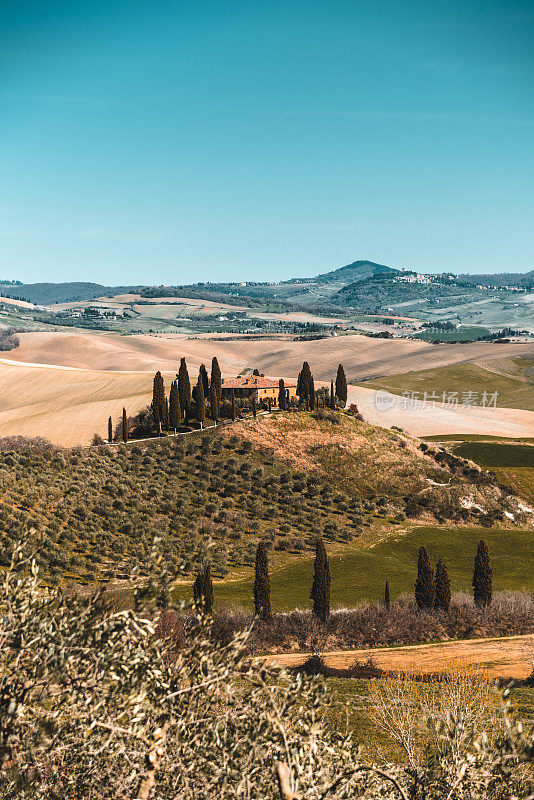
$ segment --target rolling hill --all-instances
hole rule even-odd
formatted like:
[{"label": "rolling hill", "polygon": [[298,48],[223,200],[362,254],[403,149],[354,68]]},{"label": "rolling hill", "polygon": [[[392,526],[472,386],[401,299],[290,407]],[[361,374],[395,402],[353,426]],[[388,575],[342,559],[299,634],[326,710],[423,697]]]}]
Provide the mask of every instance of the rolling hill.
[{"label": "rolling hill", "polygon": [[90,282],[73,282],[55,283],[43,282],[41,283],[30,283],[18,285],[0,285],[0,292],[7,297],[21,297],[28,302],[38,305],[50,305],[56,303],[89,301],[102,296],[110,296],[131,291],[135,291],[142,287],[112,287]]},{"label": "rolling hill", "polygon": [[154,535],[161,536],[172,563],[198,564],[209,552],[216,574],[223,576],[251,565],[259,538],[267,538],[280,563],[313,549],[317,535],[323,535],[334,550],[346,549],[354,541],[370,546],[399,530],[405,519],[476,524],[491,519],[507,523],[506,511],[523,524],[517,499],[501,491],[491,477],[458,458],[445,457],[440,448],[422,450],[418,441],[360,422],[346,414],[330,414],[327,418],[303,412],[244,420],[230,427],[188,437],[66,451],[44,446],[18,450],[7,442],[0,449],[0,521],[7,542],[30,533],[36,540],[48,571],[79,581],[116,571],[127,580],[133,559],[149,552]]},{"label": "rolling hill", "polygon": [[361,281],[374,276],[385,274],[389,275],[400,274],[399,270],[373,262],[365,260],[358,260],[342,267],[316,276],[313,280],[317,283],[335,283],[339,282],[345,284]]},{"label": "rolling hill", "polygon": [[[239,339],[156,335],[127,336],[81,332],[19,334],[20,346],[0,360],[0,437],[13,435],[42,436],[60,445],[69,446],[90,444],[94,432],[104,435],[107,417],[118,418],[124,405],[129,414],[136,413],[149,402],[154,372],[159,369],[164,373],[166,384],[175,376],[181,356],[186,358],[192,376],[202,363],[209,365],[213,356],[217,356],[224,376],[236,376],[244,370],[256,368],[268,375],[295,379],[305,359],[309,362],[317,382],[329,383],[339,363],[343,363],[348,380],[355,382],[363,377],[382,378],[388,375],[484,360],[485,365],[498,357],[501,371],[503,359],[532,356],[533,344],[494,345],[486,342],[462,345],[435,345],[420,341],[400,339],[386,340],[355,335],[335,337],[313,341],[258,339],[253,336]],[[528,411],[504,408],[472,409],[394,409],[387,412],[376,410],[374,391],[367,382],[361,387],[349,386],[349,402],[357,403],[366,419],[385,426],[395,424],[416,435],[478,433],[515,437],[533,435],[527,429],[534,430],[534,414]]]}]

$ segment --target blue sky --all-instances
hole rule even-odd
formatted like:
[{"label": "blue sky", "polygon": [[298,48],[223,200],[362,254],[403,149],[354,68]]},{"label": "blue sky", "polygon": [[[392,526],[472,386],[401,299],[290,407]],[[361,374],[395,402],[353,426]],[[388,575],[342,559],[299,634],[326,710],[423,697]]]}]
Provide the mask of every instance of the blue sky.
[{"label": "blue sky", "polygon": [[34,281],[92,280],[109,284],[180,283],[207,280],[269,280],[310,275],[362,258],[423,271],[525,271],[534,267],[534,3],[475,0],[279,2],[125,0],[100,2],[3,0],[0,6],[0,277]]}]

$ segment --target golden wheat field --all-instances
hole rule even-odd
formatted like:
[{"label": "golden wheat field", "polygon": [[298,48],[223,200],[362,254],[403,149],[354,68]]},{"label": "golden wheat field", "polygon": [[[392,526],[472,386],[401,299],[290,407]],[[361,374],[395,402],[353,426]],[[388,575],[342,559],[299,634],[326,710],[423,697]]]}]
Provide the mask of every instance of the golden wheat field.
[{"label": "golden wheat field", "polygon": [[200,363],[209,364],[213,355],[217,355],[223,374],[234,375],[249,367],[256,367],[267,374],[294,378],[307,359],[317,380],[330,381],[339,363],[343,363],[348,381],[374,376],[385,375],[459,363],[522,355],[534,356],[534,344],[509,344],[495,345],[491,343],[449,344],[434,345],[427,342],[407,339],[382,340],[359,335],[333,337],[312,341],[299,341],[289,338],[258,339],[253,336],[238,338],[222,334],[192,337],[181,334],[152,334],[130,335],[78,332],[20,333],[21,346],[8,355],[12,360],[74,367],[92,370],[160,370],[174,372],[181,356],[185,356],[193,369],[198,369]]},{"label": "golden wheat field", "polygon": [[[217,356],[224,376],[232,376],[256,367],[267,375],[295,379],[305,359],[309,362],[317,382],[328,382],[334,377],[338,362],[343,364],[349,381],[451,364],[534,354],[534,345],[514,344],[495,345],[488,343],[430,345],[422,341],[375,339],[359,335],[334,337],[312,341],[298,341],[289,338],[257,339],[239,339],[221,336],[188,337],[183,335],[124,335],[74,332],[20,333],[20,346],[0,359],[0,435],[43,436],[60,445],[89,444],[94,433],[105,434],[108,415],[118,419],[124,405],[130,414],[140,409],[150,401],[153,375],[158,368],[164,373],[167,386],[176,373],[181,357],[185,355],[193,378],[201,362],[209,366],[213,355]],[[515,409],[443,409],[438,406],[424,411],[407,409],[400,417],[397,412],[377,412],[374,406],[375,391],[351,386],[348,400],[358,403],[369,422],[385,425],[397,424],[416,436],[466,432],[518,437],[534,435],[534,413]]]}]

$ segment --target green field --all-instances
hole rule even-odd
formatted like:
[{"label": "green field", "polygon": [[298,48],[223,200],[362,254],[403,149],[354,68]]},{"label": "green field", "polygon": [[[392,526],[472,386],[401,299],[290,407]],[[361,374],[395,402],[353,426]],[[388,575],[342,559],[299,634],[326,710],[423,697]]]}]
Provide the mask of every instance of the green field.
[{"label": "green field", "polygon": [[434,341],[457,342],[471,340],[477,340],[484,336],[488,336],[490,332],[488,328],[481,326],[461,326],[457,329],[452,331],[440,330],[426,329],[414,335],[414,338],[421,339],[427,341]]},{"label": "green field", "polygon": [[527,444],[512,444],[501,442],[467,442],[454,447],[454,453],[464,458],[470,459],[486,469],[497,467],[521,467],[534,468],[534,446]]},{"label": "green field", "polygon": [[492,468],[500,482],[512,488],[517,495],[534,505],[534,469],[525,467],[518,467],[514,468]]},{"label": "green field", "polygon": [[534,385],[532,375],[532,359],[510,359],[510,370],[515,374],[507,374],[491,371],[476,364],[468,363],[410,372],[390,376],[358,384],[366,388],[383,389],[395,394],[401,394],[405,391],[419,393],[422,399],[424,393],[436,395],[440,398],[453,392],[457,392],[461,404],[462,393],[470,391],[478,393],[477,405],[481,403],[484,391],[489,396],[497,391],[496,406],[501,407],[517,408],[534,411]]},{"label": "green field", "polygon": [[[417,551],[422,544],[426,546],[434,563],[440,558],[444,559],[449,569],[452,589],[470,591],[474,557],[479,539],[485,538],[489,546],[493,566],[495,591],[521,589],[534,590],[534,534],[532,530],[507,530],[453,527],[449,528],[419,527],[404,533],[391,534],[372,547],[357,549],[353,545],[330,558],[332,581],[332,608],[352,607],[363,601],[373,601],[382,598],[385,580],[389,580],[392,598],[413,590],[416,571]],[[310,608],[309,594],[313,572],[313,557],[292,561],[272,571],[271,581],[273,609],[280,611]],[[252,608],[252,576],[242,580],[217,582],[214,588],[216,605]],[[175,590],[176,598],[191,598],[191,584],[183,584]]]},{"label": "green field", "polygon": [[[520,443],[507,437],[501,437],[489,435],[475,434],[459,434],[446,434],[422,437],[425,441],[438,442],[481,442],[492,441],[509,443]],[[528,437],[521,440],[521,444],[534,444],[534,437],[530,438]]]},{"label": "green field", "polygon": [[466,441],[454,447],[455,454],[471,460],[483,467],[494,472],[500,482],[508,486],[520,497],[526,499],[529,503],[534,503],[534,446],[527,444],[500,442]]}]

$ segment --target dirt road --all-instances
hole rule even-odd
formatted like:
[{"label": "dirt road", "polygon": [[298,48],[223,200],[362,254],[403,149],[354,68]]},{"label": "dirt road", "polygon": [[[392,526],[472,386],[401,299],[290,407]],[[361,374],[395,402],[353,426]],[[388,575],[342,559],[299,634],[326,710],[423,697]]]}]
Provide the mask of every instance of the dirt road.
[{"label": "dirt road", "polygon": [[[328,666],[338,668],[347,668],[355,661],[365,661],[371,657],[376,665],[387,671],[404,671],[418,673],[437,673],[455,664],[480,668],[487,676],[522,679],[527,678],[533,669],[534,651],[534,634],[529,635],[495,638],[474,639],[399,647],[366,649],[330,652],[323,654],[324,660]],[[264,657],[266,662],[291,667],[304,663],[310,654],[290,653]]]}]

